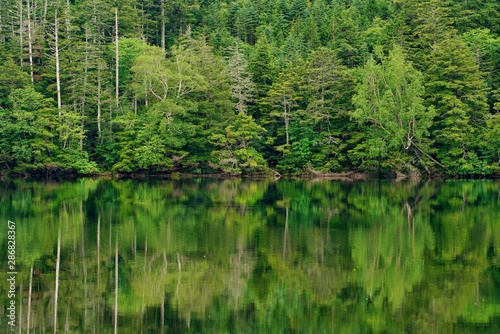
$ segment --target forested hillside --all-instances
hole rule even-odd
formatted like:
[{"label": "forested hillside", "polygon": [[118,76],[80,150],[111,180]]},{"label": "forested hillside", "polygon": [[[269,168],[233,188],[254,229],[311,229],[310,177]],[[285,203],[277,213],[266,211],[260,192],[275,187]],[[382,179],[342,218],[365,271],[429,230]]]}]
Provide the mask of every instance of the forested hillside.
[{"label": "forested hillside", "polygon": [[267,173],[273,170],[282,174],[315,171],[326,173],[352,170],[377,174],[393,172],[458,175],[488,175],[500,173],[500,2],[496,0],[212,0],[17,0],[1,2],[0,14],[0,174],[18,173],[103,172],[130,173]]}]

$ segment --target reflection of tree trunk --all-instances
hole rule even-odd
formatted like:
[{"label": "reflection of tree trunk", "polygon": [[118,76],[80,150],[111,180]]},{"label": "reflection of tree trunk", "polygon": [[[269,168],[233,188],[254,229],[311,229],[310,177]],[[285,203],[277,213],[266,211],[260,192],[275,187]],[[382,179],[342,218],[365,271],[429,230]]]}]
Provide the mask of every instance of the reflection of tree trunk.
[{"label": "reflection of tree trunk", "polygon": [[412,238],[412,253],[414,259],[416,255],[415,252],[415,219],[413,215],[413,210],[407,201],[405,204],[407,215],[408,229],[411,234]]},{"label": "reflection of tree trunk", "polygon": [[[23,298],[23,292],[24,288],[23,285],[23,281],[21,278],[20,283],[19,290],[20,294],[19,296],[21,301],[19,305],[19,318],[17,319],[22,319],[23,313],[23,307],[22,309],[23,303],[22,304]],[[20,321],[18,321],[19,327],[19,333],[21,333],[22,325]]]},{"label": "reflection of tree trunk", "polygon": [[287,205],[286,210],[286,216],[284,236],[283,247],[283,259],[285,259],[287,248],[287,246],[290,247],[289,234],[289,208]]},{"label": "reflection of tree trunk", "polygon": [[[97,231],[97,291],[99,291],[100,287],[100,241],[101,237],[100,233],[101,227],[101,214],[100,209],[98,214]],[[97,304],[96,317],[94,318],[98,319],[98,320],[94,322],[94,333],[95,331],[95,326],[96,326],[95,322],[99,322],[101,318],[100,307],[100,302],[98,302],[100,301],[94,302],[94,308],[96,303]]]},{"label": "reflection of tree trunk", "polygon": [[101,217],[99,212],[98,216],[97,229],[97,286],[99,289],[100,283],[100,231]]},{"label": "reflection of tree trunk", "polygon": [[59,282],[60,260],[61,238],[61,227],[59,222],[58,236],[57,245],[57,249],[56,270],[55,288],[54,305],[54,333],[57,333],[57,325],[58,303],[58,298]]},{"label": "reflection of tree trunk", "polygon": [[66,312],[65,324],[64,328],[64,333],[68,333],[69,331],[69,324],[70,314],[71,300],[69,297]]},{"label": "reflection of tree trunk", "polygon": [[31,305],[32,287],[33,269],[33,265],[31,265],[30,272],[30,277],[28,295],[28,309],[26,326],[27,328],[27,334],[29,334],[30,330],[30,325],[31,309]]},{"label": "reflection of tree trunk", "polygon": [[115,299],[114,320],[114,333],[117,334],[118,318],[118,240],[116,240],[115,249]]},{"label": "reflection of tree trunk", "polygon": [[148,246],[147,237],[146,237],[144,249],[144,260],[145,258],[144,265],[144,272],[148,271],[147,270],[147,262],[148,250]]},{"label": "reflection of tree trunk", "polygon": [[[160,286],[162,287],[161,291],[162,295],[161,312],[161,333],[165,333],[164,329],[165,311],[165,285],[163,284]],[[168,264],[165,250],[163,250],[163,260],[164,264],[162,270],[162,281],[163,283],[167,274],[167,266]]]},{"label": "reflection of tree trunk", "polygon": [[181,273],[182,269],[181,260],[179,255],[177,252],[178,269],[179,273],[178,274],[178,279],[176,289],[176,293],[175,295],[177,299],[178,297],[180,287],[181,279]]},{"label": "reflection of tree trunk", "polygon": [[83,213],[83,204],[81,200],[80,203],[80,215],[81,233],[81,237],[82,239],[81,243],[82,261],[84,285],[84,319],[83,328],[85,332],[87,320],[87,312],[88,306],[87,302],[88,298],[87,276],[86,259],[84,230]]}]

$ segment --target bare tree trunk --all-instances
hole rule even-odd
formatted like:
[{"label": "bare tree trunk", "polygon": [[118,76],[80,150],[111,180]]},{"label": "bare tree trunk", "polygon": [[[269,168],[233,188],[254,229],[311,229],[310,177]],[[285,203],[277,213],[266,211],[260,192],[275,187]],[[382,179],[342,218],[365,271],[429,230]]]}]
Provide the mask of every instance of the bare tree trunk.
[{"label": "bare tree trunk", "polygon": [[116,6],[115,11],[115,73],[115,94],[116,106],[118,110],[119,104],[119,47],[118,20],[118,9]]},{"label": "bare tree trunk", "polygon": [[57,15],[57,9],[56,8],[55,17],[55,49],[56,71],[56,82],[57,100],[57,104],[59,120],[60,122],[62,105],[61,100],[61,92],[60,73],[60,69],[59,48],[59,42],[58,38],[59,30],[59,23]]},{"label": "bare tree trunk", "polygon": [[165,0],[161,0],[161,48],[164,52],[166,51],[165,38],[165,32],[166,34],[165,27],[166,24],[165,19]]},{"label": "bare tree trunk", "polygon": [[80,145],[80,149],[83,150],[83,141],[85,129],[84,127],[85,125],[85,109],[86,97],[86,93],[88,78],[88,29],[86,29],[85,32],[85,57],[83,85],[82,99],[81,106],[81,126]]},{"label": "bare tree trunk", "polygon": [[71,28],[70,9],[70,4],[69,0],[66,0],[66,10],[65,17],[66,33],[66,37],[69,41],[71,38]]},{"label": "bare tree trunk", "polygon": [[48,7],[48,0],[45,0],[44,2],[44,6],[42,22],[42,31],[45,32],[46,23],[47,19]]},{"label": "bare tree trunk", "polygon": [[23,39],[23,30],[24,26],[23,21],[23,0],[19,0],[19,26],[20,46],[20,66],[22,69],[23,65],[23,56],[24,52]]},{"label": "bare tree trunk", "polygon": [[32,83],[34,82],[33,63],[33,54],[32,39],[32,35],[31,14],[31,8],[30,1],[28,0],[27,7],[27,15],[28,25],[27,29],[28,39],[28,51],[30,70],[30,78]]},{"label": "bare tree trunk", "polygon": [[2,12],[0,10],[0,41],[5,47],[6,37],[6,36],[4,32],[4,27],[3,22],[6,22],[6,19],[2,16]]},{"label": "bare tree trunk", "polygon": [[101,107],[101,77],[100,66],[98,69],[97,78],[98,82],[97,93],[97,120],[98,136],[101,140],[101,144],[102,143],[101,126],[101,112],[102,114]]}]

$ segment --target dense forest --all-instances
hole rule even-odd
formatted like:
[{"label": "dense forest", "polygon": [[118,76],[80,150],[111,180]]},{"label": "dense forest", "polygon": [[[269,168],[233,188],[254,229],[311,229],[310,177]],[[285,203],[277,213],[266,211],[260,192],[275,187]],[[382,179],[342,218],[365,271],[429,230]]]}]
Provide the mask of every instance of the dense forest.
[{"label": "dense forest", "polygon": [[18,0],[1,3],[0,12],[0,174],[47,173],[220,173],[239,174],[361,171],[378,175],[396,172],[449,175],[492,175],[500,173],[500,2],[496,0],[212,0]]}]

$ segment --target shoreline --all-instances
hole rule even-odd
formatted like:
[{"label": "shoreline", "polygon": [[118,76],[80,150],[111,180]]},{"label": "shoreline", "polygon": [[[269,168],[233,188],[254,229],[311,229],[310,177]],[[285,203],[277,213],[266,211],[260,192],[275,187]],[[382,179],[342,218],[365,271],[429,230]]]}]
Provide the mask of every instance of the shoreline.
[{"label": "shoreline", "polygon": [[375,180],[412,181],[435,180],[451,180],[500,179],[500,174],[476,175],[449,175],[443,174],[425,175],[418,173],[404,173],[397,171],[393,173],[377,174],[373,174],[365,172],[349,171],[334,173],[324,173],[312,170],[307,172],[293,174],[265,173],[243,174],[215,173],[200,174],[186,173],[118,173],[107,172],[88,174],[66,173],[57,174],[47,173],[35,173],[31,174],[27,173],[0,174],[0,180],[33,179],[58,180],[60,181],[73,180],[81,178],[115,179],[152,180],[167,180],[190,179],[200,178],[205,179],[248,179],[252,180],[269,179],[290,179],[344,181],[349,182]]}]

